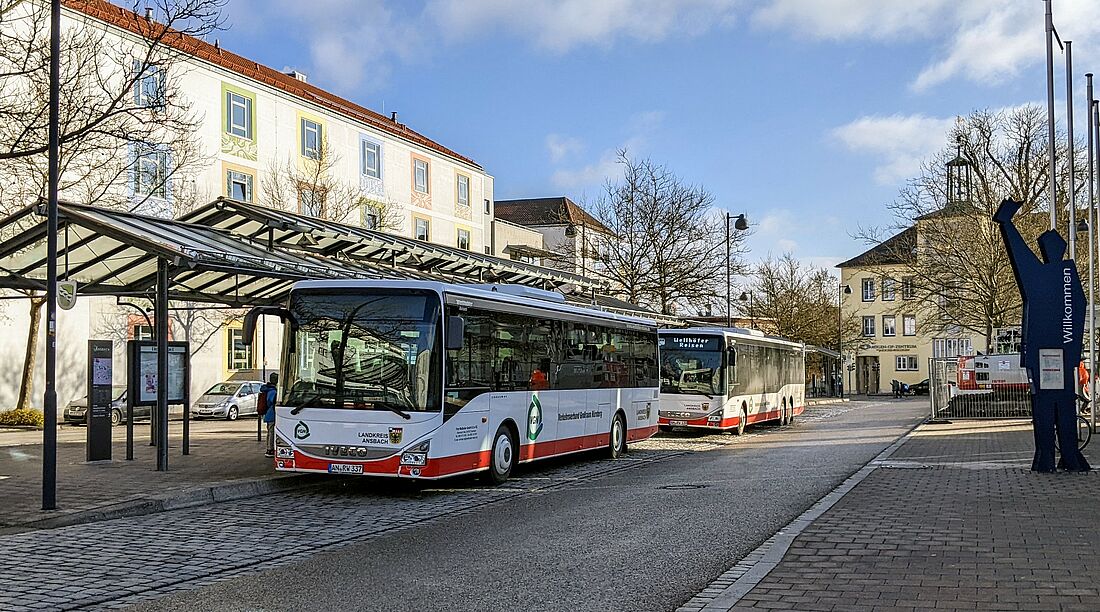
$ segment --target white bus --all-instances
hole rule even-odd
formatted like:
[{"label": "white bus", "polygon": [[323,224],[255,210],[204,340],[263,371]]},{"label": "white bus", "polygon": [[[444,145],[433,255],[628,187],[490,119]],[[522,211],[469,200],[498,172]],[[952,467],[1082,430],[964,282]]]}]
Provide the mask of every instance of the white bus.
[{"label": "white bus", "polygon": [[659,337],[661,367],[659,425],[667,428],[678,427],[731,430],[740,435],[747,425],[772,420],[787,424],[804,411],[805,387],[805,345],[780,338],[767,336],[756,330],[733,328],[690,328],[661,330]]},{"label": "white bus", "polygon": [[517,463],[605,447],[614,458],[625,452],[627,443],[652,436],[657,430],[657,329],[653,321],[570,305],[558,293],[511,285],[458,285],[421,281],[307,281],[294,285],[286,308],[258,307],[248,314],[244,336],[251,339],[258,315],[278,315],[286,322],[275,424],[277,470],[433,479],[483,470],[497,484],[507,479]]}]

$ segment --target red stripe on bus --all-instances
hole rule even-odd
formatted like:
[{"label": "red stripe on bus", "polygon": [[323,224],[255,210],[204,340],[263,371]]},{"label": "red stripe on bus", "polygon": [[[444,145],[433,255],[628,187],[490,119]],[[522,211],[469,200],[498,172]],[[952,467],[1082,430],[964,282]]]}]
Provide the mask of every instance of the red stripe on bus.
[{"label": "red stripe on bus", "polygon": [[[610,443],[609,432],[529,444],[521,446],[519,461],[526,461],[605,447]],[[418,466],[400,465],[399,455],[380,460],[360,462],[349,460],[330,461],[311,457],[295,450],[294,468],[309,470],[327,471],[330,464],[354,464],[363,466],[363,475],[405,475]],[[491,451],[486,450],[430,459],[427,465],[420,467],[422,478],[436,478],[490,467]],[[650,437],[657,432],[657,426],[628,429],[628,441],[636,441]]]}]

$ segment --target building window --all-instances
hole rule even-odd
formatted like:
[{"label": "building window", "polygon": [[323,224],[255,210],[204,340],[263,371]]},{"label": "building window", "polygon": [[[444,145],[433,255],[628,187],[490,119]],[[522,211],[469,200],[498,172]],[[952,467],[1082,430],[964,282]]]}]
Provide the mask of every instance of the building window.
[{"label": "building window", "polygon": [[1017,353],[1021,352],[1022,336],[1021,326],[1011,326],[1009,327],[997,328],[994,331],[996,354]]},{"label": "building window", "polygon": [[902,282],[902,298],[907,300],[915,298],[915,287],[914,278],[910,276],[911,277],[903,277]]},{"label": "building window", "polygon": [[301,122],[301,155],[311,159],[317,159],[320,155],[322,143],[322,127],[320,123],[302,117]]},{"label": "building window", "polygon": [[484,199],[484,213],[487,215],[491,215],[492,213],[491,201],[488,199]]},{"label": "building window", "polygon": [[426,160],[414,159],[414,191],[428,195],[429,191],[429,164]]},{"label": "building window", "polygon": [[891,278],[884,278],[882,281],[882,297],[883,301],[895,301],[895,281]]},{"label": "building window", "polygon": [[226,91],[226,132],[231,135],[250,140],[253,138],[253,130],[252,113],[253,103],[252,99],[234,91]]},{"label": "building window", "polygon": [[227,328],[227,345],[226,350],[228,370],[237,370],[252,369],[254,364],[251,347],[244,344],[244,333],[242,329],[238,328]]},{"label": "building window", "polygon": [[958,338],[939,338],[933,339],[933,357],[938,358],[950,358],[973,355],[973,349],[970,337],[960,337]]},{"label": "building window", "polygon": [[865,337],[875,337],[875,316],[864,316],[862,319],[862,335]]},{"label": "building window", "polygon": [[381,146],[379,143],[364,139],[361,142],[361,175],[369,177],[379,179],[381,178]]},{"label": "building window", "polygon": [[862,281],[862,301],[867,302],[873,302],[875,299],[875,283],[873,278],[864,278]]},{"label": "building window", "polygon": [[918,371],[917,360],[917,356],[913,355],[900,355],[896,357],[896,371]]},{"label": "building window", "polygon": [[470,206],[469,191],[469,177],[461,174],[457,175],[457,182],[456,187],[457,193],[456,200],[458,205],[467,207]]},{"label": "building window", "polygon": [[238,201],[250,203],[253,201],[253,179],[252,175],[246,173],[233,170],[227,170],[227,193],[230,198]]},{"label": "building window", "polygon": [[135,144],[134,149],[134,167],[132,188],[135,195],[162,198],[167,198],[167,187],[170,158],[168,151],[162,147],[143,144]]},{"label": "building window", "polygon": [[363,203],[361,211],[362,215],[361,223],[364,228],[371,230],[379,230],[381,223],[381,211],[379,207],[373,203],[368,201]]},{"label": "building window", "polygon": [[486,256],[487,255],[492,255],[492,247],[487,245],[484,248]]},{"label": "building window", "polygon": [[903,315],[903,336],[916,336],[916,315]]},{"label": "building window", "polygon": [[895,315],[882,315],[882,336],[896,336],[896,319]]},{"label": "building window", "polygon": [[146,65],[143,70],[142,61],[134,60],[134,74],[142,73],[134,81],[134,102],[136,106],[149,108],[154,107],[160,107],[164,105],[165,72],[157,65]]},{"label": "building window", "polygon": [[470,233],[468,230],[459,228],[457,231],[457,240],[456,244],[459,249],[468,250],[470,249]]},{"label": "building window", "polygon": [[321,217],[323,214],[324,200],[324,194],[312,189],[304,188],[299,189],[299,213],[314,217]]},{"label": "building window", "polygon": [[414,218],[414,236],[417,240],[426,241],[430,241],[430,223],[427,219],[419,218]]},{"label": "building window", "polygon": [[154,335],[153,328],[148,325],[136,324],[132,328],[132,338],[135,340],[154,340]]}]

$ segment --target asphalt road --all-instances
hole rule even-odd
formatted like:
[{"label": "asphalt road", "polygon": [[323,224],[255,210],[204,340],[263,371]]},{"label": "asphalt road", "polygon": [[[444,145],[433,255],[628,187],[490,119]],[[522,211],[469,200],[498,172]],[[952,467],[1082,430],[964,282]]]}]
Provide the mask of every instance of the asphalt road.
[{"label": "asphalt road", "polygon": [[[711,450],[681,454],[546,490],[533,487],[531,492],[312,555],[305,559],[137,606],[143,610],[299,610],[312,609],[378,610],[668,610],[677,607],[874,457],[927,414],[927,399],[863,402],[814,408],[792,427],[761,427],[757,435],[735,440],[728,436],[675,437],[644,444],[673,454],[692,444],[717,438],[720,445]],[[269,520],[295,522],[304,530],[324,530],[326,525],[310,523],[310,508],[286,508],[286,513]],[[534,468],[522,472],[512,487],[536,485],[541,472]]]}]

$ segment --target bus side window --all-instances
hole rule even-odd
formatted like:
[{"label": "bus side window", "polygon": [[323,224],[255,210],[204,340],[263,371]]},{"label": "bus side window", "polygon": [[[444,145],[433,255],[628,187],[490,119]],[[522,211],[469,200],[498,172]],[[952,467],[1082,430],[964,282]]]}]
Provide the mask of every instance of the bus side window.
[{"label": "bus side window", "polygon": [[730,347],[727,351],[727,386],[731,389],[737,386],[738,382],[737,377],[737,367],[736,350],[734,347]]}]

